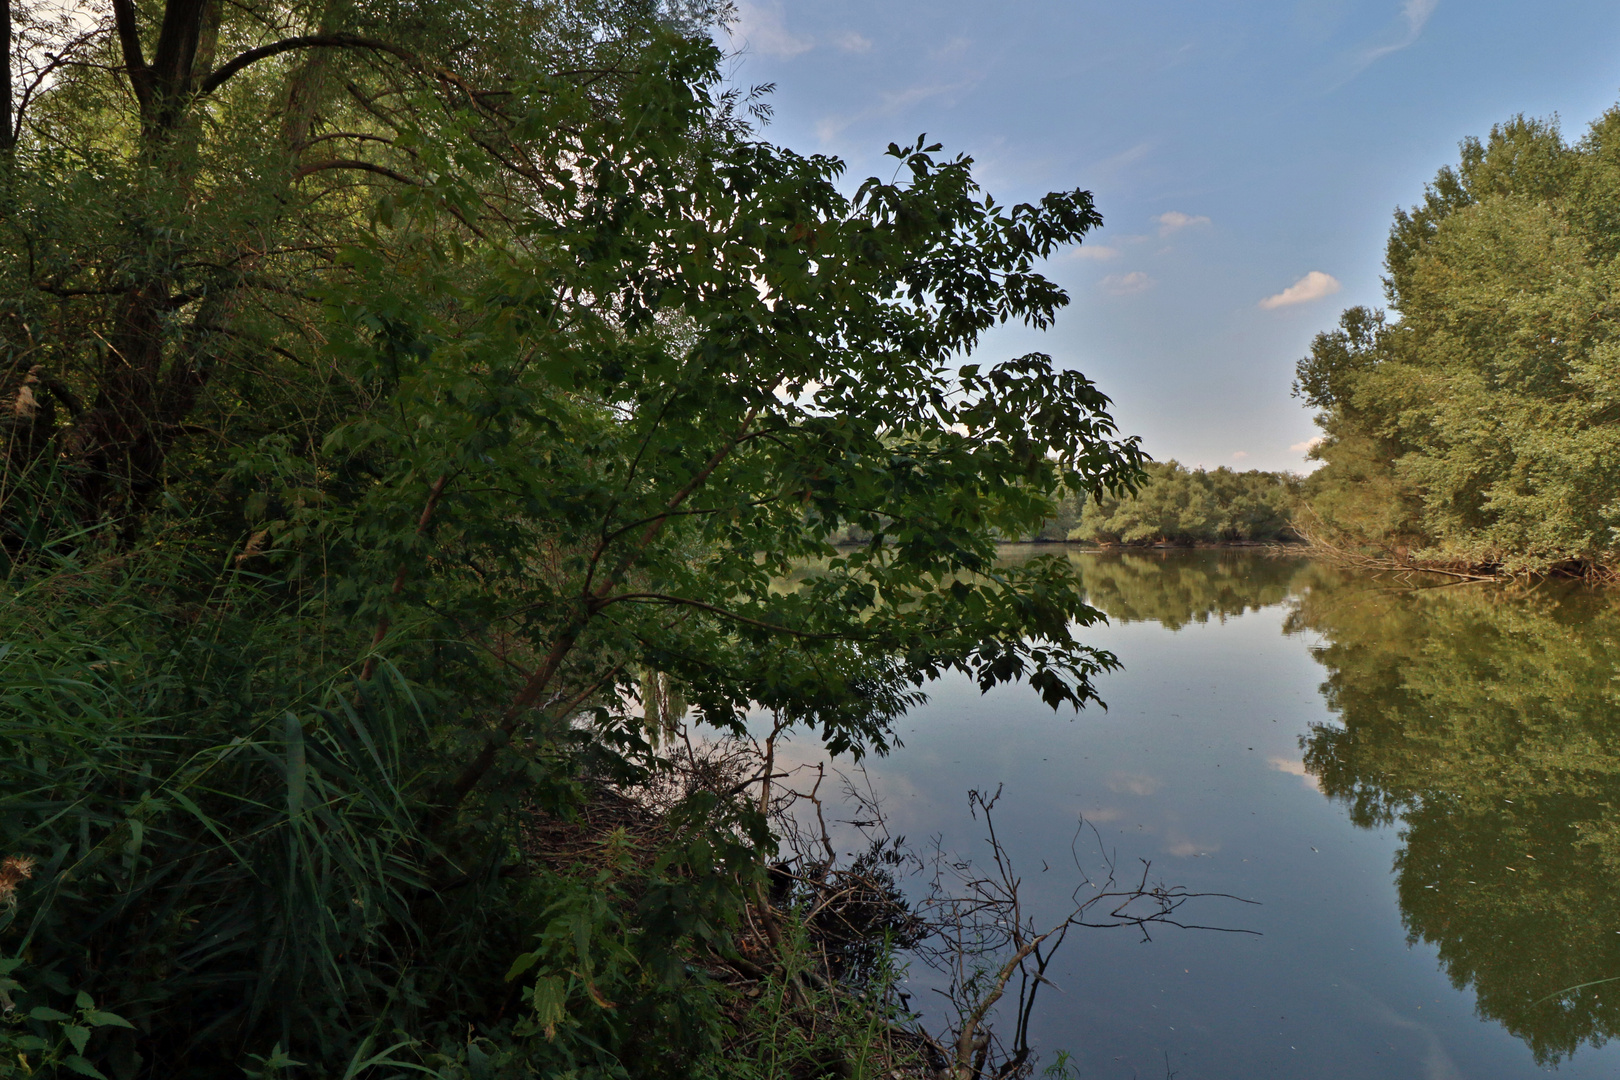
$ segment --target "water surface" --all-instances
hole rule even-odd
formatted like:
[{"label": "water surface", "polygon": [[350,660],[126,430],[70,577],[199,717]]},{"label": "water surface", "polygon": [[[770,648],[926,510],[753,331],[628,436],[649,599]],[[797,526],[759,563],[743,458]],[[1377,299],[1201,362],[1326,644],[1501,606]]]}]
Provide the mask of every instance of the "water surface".
[{"label": "water surface", "polygon": [[1112,618],[1089,639],[1115,652],[1126,666],[1100,683],[1109,710],[1053,715],[1024,687],[981,695],[965,681],[945,682],[900,726],[905,748],[869,766],[894,831],[962,847],[983,832],[967,815],[966,791],[1006,785],[997,823],[1041,908],[1056,916],[1074,884],[1070,844],[1082,814],[1124,866],[1151,859],[1155,879],[1259,901],[1257,908],[1214,899],[1184,913],[1260,936],[1167,930],[1145,944],[1132,931],[1082,931],[1064,947],[1035,1025],[1043,1048],[1068,1048],[1085,1077],[1241,1080],[1263,1077],[1511,1078],[1551,1071],[1576,1078],[1620,1076],[1620,1053],[1603,1045],[1620,1026],[1620,982],[1570,989],[1620,974],[1620,596],[1571,586],[1414,588],[1396,579],[1344,575],[1300,559],[1241,552],[1059,553],[1078,562],[1093,601]]}]

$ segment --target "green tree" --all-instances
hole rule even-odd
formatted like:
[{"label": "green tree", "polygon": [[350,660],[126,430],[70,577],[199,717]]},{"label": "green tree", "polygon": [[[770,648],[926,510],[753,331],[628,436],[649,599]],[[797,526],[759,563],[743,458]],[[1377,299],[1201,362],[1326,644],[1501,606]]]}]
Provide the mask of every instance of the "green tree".
[{"label": "green tree", "polygon": [[430,202],[441,211],[431,227],[435,242],[521,241],[513,231],[531,190],[563,181],[554,150],[593,115],[609,111],[644,59],[656,62],[659,37],[715,13],[711,7],[623,0],[561,4],[407,5],[329,0],[226,5],[216,0],[116,1],[108,19],[86,26],[43,5],[18,7],[20,61],[32,63],[14,126],[19,138],[7,157],[0,279],[0,378],[18,434],[7,442],[8,475],[57,468],[85,521],[113,517],[132,530],[158,491],[220,452],[221,430],[299,424],[318,432],[333,419],[314,410],[304,386],[323,371],[317,298],[323,286],[348,277],[341,250],[365,242],[376,257],[408,265],[415,252],[387,245],[374,212]]},{"label": "green tree", "polygon": [[1388,304],[1399,320],[1359,308],[1345,312],[1338,330],[1319,335],[1298,370],[1295,392],[1317,409],[1326,438],[1313,454],[1327,464],[1308,483],[1312,529],[1362,547],[1412,558],[1529,570],[1598,565],[1612,559],[1620,495],[1617,485],[1617,347],[1611,314],[1617,240],[1606,198],[1615,186],[1620,111],[1610,110],[1578,145],[1566,145],[1555,125],[1519,118],[1494,128],[1488,141],[1465,140],[1459,166],[1442,170],[1419,207],[1398,213],[1386,254]]},{"label": "green tree", "polygon": [[[1076,636],[1099,617],[1065,559],[998,567],[995,539],[1036,529],[1066,492],[1096,496],[1135,482],[1141,453],[1116,433],[1099,390],[1042,355],[957,366],[986,329],[1013,320],[1044,329],[1068,298],[1034,267],[1101,221],[1084,190],[1005,208],[978,190],[969,161],[924,143],[890,147],[899,175],[841,190],[839,161],[797,155],[752,138],[722,92],[713,42],[639,5],[499,11],[441,7],[429,12],[276,13],[219,66],[198,62],[209,10],[170,0],[145,71],[142,10],[118,8],[119,43],[140,115],[119,112],[115,63],[54,86],[32,112],[13,174],[18,290],[6,324],[16,399],[40,404],[11,435],[0,684],[0,851],[37,859],[38,872],[0,922],[25,1053],[47,1045],[80,990],[130,1023],[76,1050],[109,1076],[221,1076],[241,1066],[355,1076],[371,1061],[465,1075],[691,1076],[719,1068],[719,994],[698,960],[725,951],[772,839],[749,802],[703,790],[677,801],[655,851],[620,834],[565,861],[525,850],[529,824],[575,820],[604,786],[631,791],[664,771],[642,682],[723,732],[765,706],[852,755],[889,747],[891,721],[948,669],[990,686],[1023,678],[1054,706],[1091,701],[1093,675],[1115,662]],[[290,164],[286,111],[254,115],[251,79],[265,75],[264,101],[304,100],[311,64],[323,90]],[[419,51],[342,36],[397,24],[420,34]],[[789,591],[780,581],[817,557],[825,568]],[[325,168],[328,142],[359,147]]]},{"label": "green tree", "polygon": [[1146,479],[1137,490],[1112,493],[1084,502],[1067,538],[1104,544],[1183,543],[1247,541],[1275,542],[1294,538],[1290,522],[1298,487],[1298,479],[1288,474],[1257,471],[1237,472],[1227,468],[1189,470],[1174,461],[1145,465]]}]

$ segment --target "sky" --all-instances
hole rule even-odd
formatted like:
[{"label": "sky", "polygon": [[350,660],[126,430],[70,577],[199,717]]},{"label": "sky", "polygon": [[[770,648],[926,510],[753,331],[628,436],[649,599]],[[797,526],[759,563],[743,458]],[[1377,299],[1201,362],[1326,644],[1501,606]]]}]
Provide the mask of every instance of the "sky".
[{"label": "sky", "polygon": [[1558,118],[1571,141],[1620,98],[1620,4],[1577,0],[1250,0],[1108,3],[1049,0],[741,0],[730,38],[730,78],[741,86],[774,83],[774,117],[762,137],[802,152],[832,154],[848,162],[850,190],[869,174],[893,175],[885,147],[923,134],[975,159],[980,183],[1005,204],[1076,186],[1092,191],[1106,226],[1045,267],[1073,298],[1051,332],[1006,328],[988,336],[975,359],[988,360],[1039,350],[1086,374],[1114,399],[1114,418],[1156,458],[1195,466],[1308,470],[1305,449],[1318,430],[1290,390],[1295,363],[1348,305],[1381,305],[1383,247],[1395,208],[1414,204],[1439,168],[1456,160],[1458,142],[1516,114]]}]

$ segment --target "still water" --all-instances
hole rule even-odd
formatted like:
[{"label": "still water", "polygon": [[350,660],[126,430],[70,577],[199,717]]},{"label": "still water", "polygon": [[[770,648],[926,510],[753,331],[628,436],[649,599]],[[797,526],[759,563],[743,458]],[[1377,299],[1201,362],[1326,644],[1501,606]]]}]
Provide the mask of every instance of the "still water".
[{"label": "still water", "polygon": [[1345,575],[1304,560],[1241,552],[1060,554],[1077,561],[1093,602],[1111,617],[1087,639],[1114,652],[1126,666],[1099,684],[1109,709],[1054,715],[1025,687],[980,694],[965,681],[941,683],[900,725],[904,748],[868,766],[893,831],[964,848],[983,831],[967,814],[967,790],[1005,787],[996,822],[1038,903],[1056,917],[1075,882],[1070,848],[1079,816],[1093,824],[1125,868],[1150,859],[1153,880],[1257,900],[1258,907],[1209,898],[1182,910],[1193,921],[1257,931],[1258,936],[1163,929],[1147,944],[1130,930],[1080,930],[1063,946],[1035,1026],[1042,1049],[1067,1048],[1084,1077],[1237,1080],[1260,1078],[1510,1078],[1552,1073],[1573,1078],[1620,1076],[1620,1050],[1602,1045],[1620,1026],[1620,982],[1570,989],[1620,974],[1620,596],[1569,585],[1416,587],[1391,578]]}]

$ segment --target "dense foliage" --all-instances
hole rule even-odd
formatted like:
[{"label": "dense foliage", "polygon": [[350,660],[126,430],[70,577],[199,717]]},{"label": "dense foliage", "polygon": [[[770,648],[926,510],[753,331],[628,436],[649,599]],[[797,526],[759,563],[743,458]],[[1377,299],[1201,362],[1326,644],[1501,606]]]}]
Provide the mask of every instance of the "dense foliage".
[{"label": "dense foliage", "polygon": [[1337,329],[1319,335],[1298,369],[1296,393],[1317,409],[1326,440],[1314,452],[1326,465],[1310,478],[1308,528],[1324,539],[1404,558],[1524,570],[1581,569],[1613,562],[1620,518],[1620,344],[1613,300],[1620,256],[1620,108],[1596,120],[1580,143],[1566,143],[1555,124],[1518,117],[1493,129],[1487,140],[1466,139],[1458,165],[1442,169],[1417,207],[1397,213],[1386,251],[1388,313],[1357,307],[1344,312]]},{"label": "dense foliage", "polygon": [[1256,470],[1238,472],[1222,466],[1212,471],[1188,469],[1174,461],[1145,465],[1146,478],[1138,490],[1108,493],[1099,499],[1073,499],[1069,504],[1067,539],[1103,544],[1202,543],[1243,541],[1278,542],[1297,539],[1290,524],[1299,485],[1297,476]]},{"label": "dense foliage", "polygon": [[[956,367],[984,330],[1011,320],[1045,328],[1068,298],[1033,267],[1101,221],[1083,190],[1006,208],[979,192],[968,161],[923,143],[891,147],[897,175],[840,188],[840,162],[790,153],[753,138],[721,84],[704,12],[609,0],[561,5],[295,5],[115,0],[110,18],[88,26],[21,11],[19,58],[29,96],[0,164],[0,387],[5,395],[0,663],[0,986],[8,1001],[0,1048],[35,1072],[138,1077],[438,1075],[628,1077],[748,1075],[726,1054],[728,1005],[704,959],[728,956],[774,843],[757,808],[732,788],[679,790],[651,832],[615,828],[563,849],[526,844],[535,821],[578,822],[603,792],[647,792],[668,775],[668,702],[684,701],[710,730],[736,733],[759,707],[818,733],[833,752],[884,751],[891,721],[947,669],[991,685],[1024,678],[1053,705],[1083,705],[1112,659],[1074,636],[1099,618],[1065,560],[996,566],[996,538],[1037,529],[1064,495],[1098,496],[1135,481],[1140,453],[1116,434],[1099,390],[1041,355]],[[813,557],[825,570],[790,590],[778,583]]]}]

